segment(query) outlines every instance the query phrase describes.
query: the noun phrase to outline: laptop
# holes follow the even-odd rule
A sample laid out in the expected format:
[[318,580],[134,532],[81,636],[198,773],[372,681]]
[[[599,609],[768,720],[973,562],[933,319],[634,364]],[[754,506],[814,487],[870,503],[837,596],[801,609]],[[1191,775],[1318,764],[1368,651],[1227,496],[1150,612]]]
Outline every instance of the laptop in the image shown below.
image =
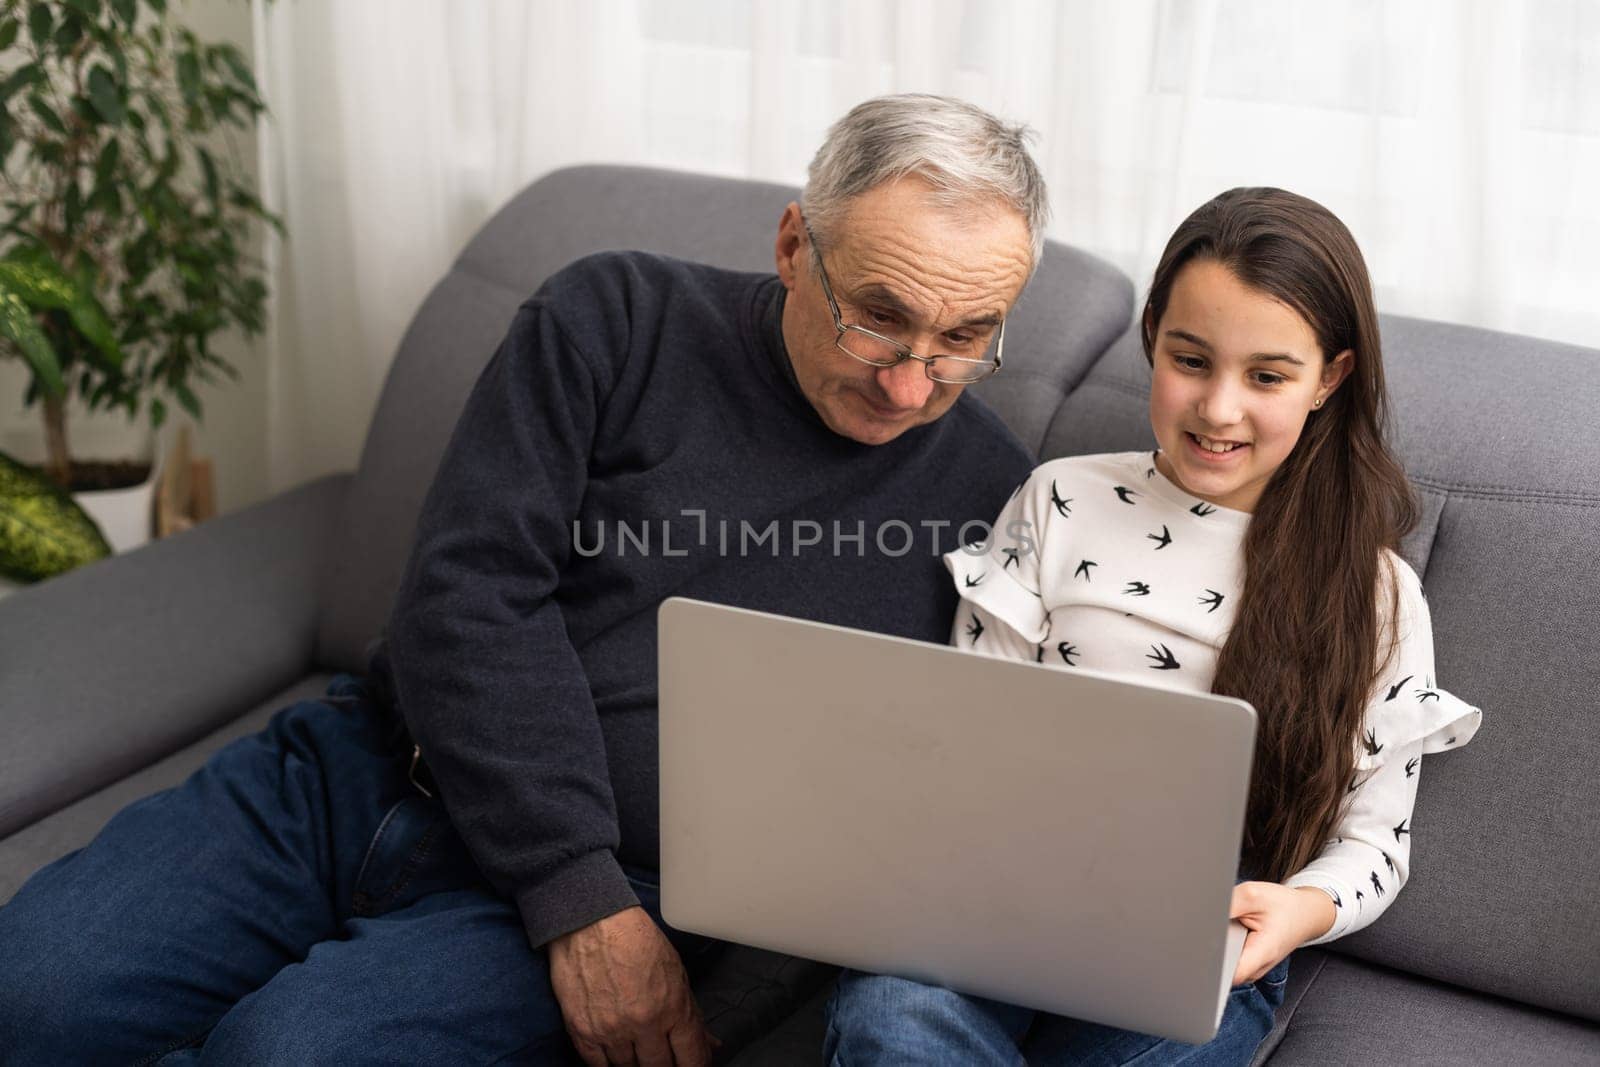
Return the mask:
[[1240,850],[1256,716],[1244,701],[1070,668],[996,659],[949,647],[673,597],[659,607],[660,899],[665,921],[681,930],[865,971],[901,976],[1048,1012],[1198,1044],[1217,1031],[1246,930],[1227,918]]

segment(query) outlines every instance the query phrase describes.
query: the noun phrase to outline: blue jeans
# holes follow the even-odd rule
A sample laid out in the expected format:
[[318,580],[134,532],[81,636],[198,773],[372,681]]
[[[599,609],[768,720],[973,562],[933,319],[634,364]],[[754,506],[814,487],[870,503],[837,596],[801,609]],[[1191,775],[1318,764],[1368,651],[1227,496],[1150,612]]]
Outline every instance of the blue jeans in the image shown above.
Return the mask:
[[[323,700],[301,702],[277,713],[264,732],[227,745],[182,785],[134,803],[115,816],[88,846],[38,871],[0,912],[0,1063],[178,1064],[576,1063],[549,980],[546,951],[529,947],[516,906],[492,890],[437,803],[409,783],[409,751],[358,680],[342,675]],[[628,872],[642,903],[660,925],[659,896],[652,873]],[[715,943],[665,930],[691,967]]]
[[1136,1063],[1144,1067],[1179,1063],[1190,1067],[1245,1067],[1273,1025],[1274,1014],[1283,999],[1289,964],[1286,958],[1256,983],[1235,987],[1229,995],[1217,1036],[1205,1045],[1193,1045],[1017,1007],[903,979],[845,971],[828,1005],[824,1052],[829,1065],[928,1064],[999,1065],[1033,1064],[1118,1065]]

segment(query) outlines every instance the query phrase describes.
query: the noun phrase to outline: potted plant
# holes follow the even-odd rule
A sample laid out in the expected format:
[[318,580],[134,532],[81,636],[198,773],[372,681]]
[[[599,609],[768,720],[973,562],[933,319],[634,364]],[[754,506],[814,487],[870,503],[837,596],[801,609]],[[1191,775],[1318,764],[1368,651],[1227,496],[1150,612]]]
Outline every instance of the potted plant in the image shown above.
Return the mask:
[[202,413],[195,385],[238,374],[213,348],[213,337],[235,326],[252,335],[263,329],[267,291],[262,261],[250,251],[256,222],[283,228],[245,183],[228,135],[251,130],[265,108],[243,55],[230,44],[207,44],[176,21],[165,0],[0,0],[0,358],[21,359],[29,369],[24,404],[41,408],[47,477],[72,490],[118,488],[149,479],[151,463],[93,464],[74,461],[68,434],[68,404],[74,397],[88,411],[123,411],[131,421],[159,430],[173,402],[197,420]]

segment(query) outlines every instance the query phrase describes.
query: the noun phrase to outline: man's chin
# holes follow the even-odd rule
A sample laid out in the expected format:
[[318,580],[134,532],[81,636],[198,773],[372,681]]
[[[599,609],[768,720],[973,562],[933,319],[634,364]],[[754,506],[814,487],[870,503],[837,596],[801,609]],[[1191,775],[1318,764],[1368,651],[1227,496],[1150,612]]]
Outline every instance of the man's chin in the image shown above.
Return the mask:
[[857,417],[841,421],[834,429],[839,434],[864,445],[878,445],[887,444],[918,424],[916,416],[912,415],[896,419]]

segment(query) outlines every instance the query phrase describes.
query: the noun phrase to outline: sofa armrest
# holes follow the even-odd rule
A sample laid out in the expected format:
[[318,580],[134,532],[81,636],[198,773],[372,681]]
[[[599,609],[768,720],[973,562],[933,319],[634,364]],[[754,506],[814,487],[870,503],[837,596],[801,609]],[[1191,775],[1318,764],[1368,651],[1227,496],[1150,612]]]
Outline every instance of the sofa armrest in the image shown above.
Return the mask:
[[0,839],[67,804],[188,744],[306,674],[310,670],[327,552],[351,475],[327,477],[126,555],[101,561],[0,600]]

